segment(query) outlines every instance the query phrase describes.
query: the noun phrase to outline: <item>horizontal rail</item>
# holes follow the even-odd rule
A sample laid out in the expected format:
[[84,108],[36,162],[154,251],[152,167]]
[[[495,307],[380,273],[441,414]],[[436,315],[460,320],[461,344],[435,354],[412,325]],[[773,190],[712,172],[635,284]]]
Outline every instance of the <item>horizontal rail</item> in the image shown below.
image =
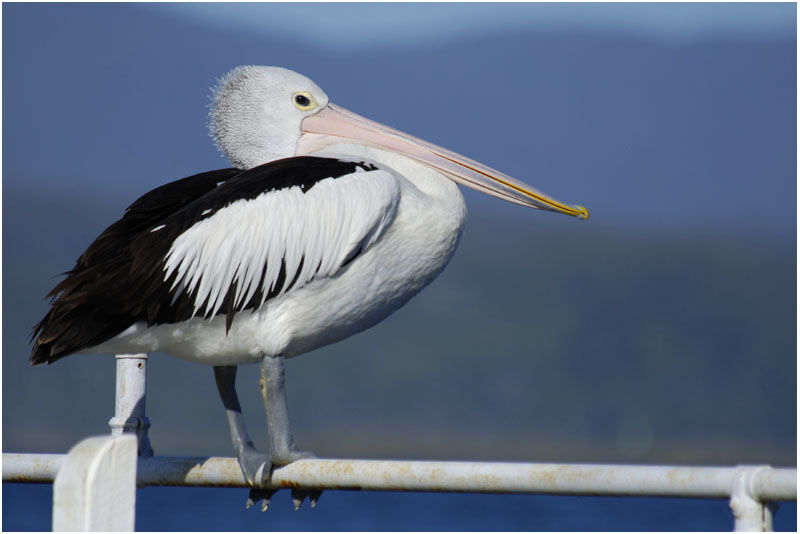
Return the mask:
[[20,483],[53,483],[58,472],[66,458],[67,454],[25,453],[3,453],[2,471],[3,475],[3,482]]
[[[797,469],[762,466],[712,467],[580,464],[458,462],[310,459],[302,460],[274,469],[270,484],[272,488],[301,488],[327,490],[360,490],[489,493],[527,493],[536,494],[723,498],[730,498],[736,478],[747,473],[752,497],[765,502],[796,500],[797,488]],[[139,457],[137,480],[138,486],[182,486],[247,487],[236,459],[215,457],[156,457]],[[51,483],[66,455],[3,453],[3,482]]]

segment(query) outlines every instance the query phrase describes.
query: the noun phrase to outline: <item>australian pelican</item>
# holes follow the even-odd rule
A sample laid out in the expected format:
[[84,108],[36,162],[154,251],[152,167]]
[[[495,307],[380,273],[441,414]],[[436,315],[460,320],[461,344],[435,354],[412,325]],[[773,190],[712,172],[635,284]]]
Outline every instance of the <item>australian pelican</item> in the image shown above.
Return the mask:
[[[564,204],[507,175],[452,152],[364,118],[330,103],[327,95],[309,78],[279,67],[245,66],[236,68],[221,79],[215,91],[210,128],[218,146],[234,167],[206,172],[162,185],[138,199],[84,251],[64,280],[49,293],[53,306],[35,327],[31,364],[52,363],[72,353],[142,353],[160,351],[186,360],[212,365],[241,470],[252,489],[249,503],[264,498],[264,509],[272,492],[265,490],[272,467],[311,456],[296,449],[291,436],[284,391],[284,359],[333,343],[371,327],[405,304],[445,268],[458,242],[467,212],[457,182],[514,203],[586,219],[586,208]],[[235,389],[237,365],[259,362],[270,440],[269,454],[257,451],[248,437]]]

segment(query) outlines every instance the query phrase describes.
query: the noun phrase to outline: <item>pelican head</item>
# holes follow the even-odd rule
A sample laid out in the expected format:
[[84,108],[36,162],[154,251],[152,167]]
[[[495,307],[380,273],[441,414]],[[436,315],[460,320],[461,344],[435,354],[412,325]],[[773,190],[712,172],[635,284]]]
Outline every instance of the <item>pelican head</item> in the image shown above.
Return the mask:
[[334,144],[358,143],[403,154],[435,169],[456,182],[504,200],[534,208],[562,213],[584,219],[589,218],[588,210],[581,206],[565,204],[508,175],[453,152],[360,116],[333,104],[319,87],[307,77],[281,67],[243,66],[234,69],[221,79],[214,93],[210,125],[211,132],[218,146],[235,167],[247,169],[276,159],[309,154]]

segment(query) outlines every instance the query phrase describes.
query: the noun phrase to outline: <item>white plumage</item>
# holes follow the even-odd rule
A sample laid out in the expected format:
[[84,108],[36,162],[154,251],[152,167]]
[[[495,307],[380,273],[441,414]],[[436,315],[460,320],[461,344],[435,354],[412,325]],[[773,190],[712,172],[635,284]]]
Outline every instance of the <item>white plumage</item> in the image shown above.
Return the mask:
[[[214,100],[210,115],[210,132],[218,147],[235,167],[246,169],[277,159],[295,155],[302,121],[309,115],[309,111],[318,111],[328,105],[328,97],[313,81],[295,72],[277,67],[242,66],[236,68],[220,79],[213,91]],[[317,106],[304,112],[291,104],[293,96],[300,92],[308,95]]]
[[179,236],[172,244],[166,260],[165,283],[176,272],[172,286],[176,297],[187,290],[194,295],[195,313],[211,318],[219,311],[229,287],[235,285],[234,306],[238,308],[255,294],[265,265],[266,270],[261,291],[264,297],[273,289],[278,278],[282,257],[287,273],[297,273],[293,287],[302,287],[313,278],[329,278],[336,274],[348,257],[371,246],[394,220],[399,199],[399,188],[396,177],[389,171],[358,172],[337,179],[327,178],[305,193],[297,186],[266,193],[253,200],[238,200],[196,224]]

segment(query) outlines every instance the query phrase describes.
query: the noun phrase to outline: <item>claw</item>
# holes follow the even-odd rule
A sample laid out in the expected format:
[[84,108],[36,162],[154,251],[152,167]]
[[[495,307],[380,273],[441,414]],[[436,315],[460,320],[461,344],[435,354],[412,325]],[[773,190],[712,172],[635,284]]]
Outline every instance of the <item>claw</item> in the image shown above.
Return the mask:
[[295,507],[295,511],[299,510],[304,500],[308,498],[312,508],[315,507],[322,492],[321,490],[313,490],[293,489],[291,492],[293,503]]
[[256,489],[254,488],[250,490],[246,504],[246,508],[248,509],[258,502],[262,501],[261,511],[263,512],[267,510],[272,496],[276,493],[277,490],[267,489]]
[[306,491],[293,489],[291,492],[292,500],[294,505],[295,511],[299,510],[303,502],[306,497]]

